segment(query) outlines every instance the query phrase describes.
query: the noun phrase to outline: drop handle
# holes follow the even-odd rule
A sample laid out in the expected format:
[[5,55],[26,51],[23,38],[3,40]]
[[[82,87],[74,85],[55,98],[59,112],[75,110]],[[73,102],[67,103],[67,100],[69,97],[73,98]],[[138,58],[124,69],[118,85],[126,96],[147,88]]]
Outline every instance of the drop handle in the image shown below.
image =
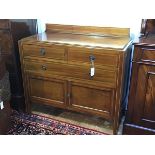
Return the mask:
[[95,65],[94,64],[95,56],[91,55],[89,57],[91,63],[90,66],[90,70],[89,74],[91,78],[95,75]]
[[47,67],[44,65],[41,66],[42,70],[47,70]]
[[90,55],[89,58],[92,63],[95,59],[95,56],[94,55]]
[[43,56],[46,54],[45,50],[46,49],[42,48],[40,50],[40,55]]

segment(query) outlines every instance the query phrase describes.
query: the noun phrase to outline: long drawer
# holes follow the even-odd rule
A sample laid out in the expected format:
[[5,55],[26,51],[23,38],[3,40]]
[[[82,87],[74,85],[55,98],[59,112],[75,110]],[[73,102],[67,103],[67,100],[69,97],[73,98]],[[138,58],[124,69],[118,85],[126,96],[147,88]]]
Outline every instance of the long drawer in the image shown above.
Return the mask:
[[23,53],[24,57],[28,57],[27,56],[31,57],[32,55],[32,57],[36,56],[34,57],[50,58],[54,59],[65,60],[66,56],[65,48],[63,47],[58,46],[54,45],[48,46],[43,45],[45,46],[29,45],[24,45],[23,48]]
[[98,82],[102,82],[107,83],[114,88],[115,86],[116,88],[116,84],[117,70],[104,70],[99,68],[95,68],[95,75],[92,77],[90,77],[90,66],[88,65],[72,65],[61,63],[52,62],[48,62],[42,61],[38,62],[26,60],[24,62],[25,70],[29,72],[35,72],[41,74],[42,76],[46,76],[47,74],[54,75],[63,76],[72,78],[76,78],[84,80],[88,80],[93,82],[97,81]]

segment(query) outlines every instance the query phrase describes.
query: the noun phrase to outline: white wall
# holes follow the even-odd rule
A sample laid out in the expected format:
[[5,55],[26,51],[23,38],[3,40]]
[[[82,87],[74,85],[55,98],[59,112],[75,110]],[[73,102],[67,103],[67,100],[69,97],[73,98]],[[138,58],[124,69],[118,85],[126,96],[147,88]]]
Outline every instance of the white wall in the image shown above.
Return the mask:
[[141,19],[110,19],[104,19],[102,20],[98,18],[97,17],[93,20],[89,18],[88,18],[84,20],[79,19],[79,18],[75,20],[74,18],[67,18],[67,16],[63,17],[65,18],[57,18],[57,17],[49,19],[40,19],[38,20],[39,28],[39,32],[44,32],[45,30],[45,24],[48,23],[58,24],[79,25],[95,26],[112,27],[117,27],[126,28],[130,28],[130,30],[131,34],[138,35],[139,35],[141,24]]
[[41,26],[44,31],[45,27],[45,23],[63,24],[74,25],[82,25],[97,26],[118,27],[131,28],[131,33],[138,34],[140,30],[141,22],[141,18],[137,18],[138,11],[134,12],[134,10],[137,10],[137,6],[132,3],[128,0],[129,1],[123,0],[106,0],[108,1],[102,0],[53,0],[51,4],[52,5],[46,5],[46,10],[49,12],[44,11],[44,14],[40,19]]

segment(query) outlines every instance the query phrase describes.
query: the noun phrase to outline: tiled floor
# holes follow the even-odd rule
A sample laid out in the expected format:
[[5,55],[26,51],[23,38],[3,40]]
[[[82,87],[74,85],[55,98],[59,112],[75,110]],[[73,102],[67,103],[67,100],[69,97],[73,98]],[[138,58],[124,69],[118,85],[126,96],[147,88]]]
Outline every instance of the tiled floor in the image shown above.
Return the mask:
[[[82,114],[81,113],[73,112],[56,108],[51,107],[47,106],[39,105],[37,104],[32,106],[32,113],[39,114],[45,116],[54,118],[58,120],[64,121],[70,123],[74,123],[72,124],[78,125],[89,128],[93,129],[110,134],[112,134],[112,125],[111,123],[107,121],[102,118],[94,116]],[[122,134],[123,120],[122,118],[122,121],[120,125],[118,133],[119,135]]]

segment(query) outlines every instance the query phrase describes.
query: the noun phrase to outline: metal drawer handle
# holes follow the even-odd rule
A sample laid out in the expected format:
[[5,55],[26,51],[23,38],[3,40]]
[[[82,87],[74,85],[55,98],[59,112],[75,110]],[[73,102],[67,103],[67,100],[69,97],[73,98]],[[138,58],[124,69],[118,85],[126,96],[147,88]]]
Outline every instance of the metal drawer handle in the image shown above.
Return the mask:
[[95,56],[94,55],[90,55],[89,58],[91,62],[95,60]]
[[91,78],[95,75],[95,65],[94,64],[95,56],[91,55],[89,57],[91,63],[90,68],[90,73],[89,74]]
[[46,49],[42,48],[40,50],[40,55],[43,56],[46,54],[45,50]]
[[44,65],[41,66],[42,70],[47,70],[46,66]]

